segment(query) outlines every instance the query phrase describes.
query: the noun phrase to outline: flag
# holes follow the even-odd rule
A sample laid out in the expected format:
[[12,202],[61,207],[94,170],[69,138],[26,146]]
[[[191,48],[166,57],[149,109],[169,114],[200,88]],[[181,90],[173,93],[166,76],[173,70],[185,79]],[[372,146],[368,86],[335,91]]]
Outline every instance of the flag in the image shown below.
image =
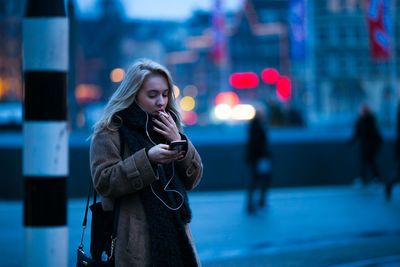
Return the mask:
[[290,54],[292,59],[297,60],[304,60],[306,53],[306,17],[307,19],[306,12],[307,0],[290,0],[289,5],[289,16],[290,38]]
[[370,50],[371,57],[375,60],[380,61],[385,61],[390,59],[392,55],[391,25],[390,20],[391,20],[390,9],[390,0],[365,0],[365,8],[367,25],[369,34]]
[[214,10],[212,15],[212,19],[213,39],[211,49],[211,54],[210,52],[211,57],[216,64],[226,63],[226,53],[227,43],[225,33],[225,19],[221,7],[221,0],[215,0],[215,5]]

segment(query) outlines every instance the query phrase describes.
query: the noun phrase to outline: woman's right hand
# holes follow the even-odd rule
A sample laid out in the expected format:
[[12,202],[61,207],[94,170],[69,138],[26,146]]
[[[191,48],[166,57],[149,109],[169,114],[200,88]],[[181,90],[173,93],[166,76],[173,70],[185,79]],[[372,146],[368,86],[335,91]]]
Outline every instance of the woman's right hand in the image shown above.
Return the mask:
[[169,149],[169,145],[163,144],[159,144],[149,149],[148,154],[149,159],[152,163],[165,164],[169,163],[173,161],[181,159],[184,157],[183,153],[177,150],[171,150]]

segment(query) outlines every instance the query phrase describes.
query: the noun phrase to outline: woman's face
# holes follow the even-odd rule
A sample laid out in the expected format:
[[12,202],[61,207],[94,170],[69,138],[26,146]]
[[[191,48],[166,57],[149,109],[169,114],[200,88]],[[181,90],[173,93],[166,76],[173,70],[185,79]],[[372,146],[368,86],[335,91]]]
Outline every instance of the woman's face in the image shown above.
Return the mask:
[[147,112],[151,114],[158,114],[158,111],[165,111],[169,100],[168,95],[169,90],[167,80],[163,76],[159,75],[151,75],[146,78],[141,88],[138,93],[136,98],[139,105],[143,109]]

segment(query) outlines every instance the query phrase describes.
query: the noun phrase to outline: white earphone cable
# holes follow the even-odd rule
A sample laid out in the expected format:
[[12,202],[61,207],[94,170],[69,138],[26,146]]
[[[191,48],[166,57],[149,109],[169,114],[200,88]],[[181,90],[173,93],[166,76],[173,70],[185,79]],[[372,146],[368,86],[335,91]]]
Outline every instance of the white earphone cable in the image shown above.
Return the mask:
[[[178,207],[174,208],[170,206],[165,202],[163,201],[161,197],[156,194],[151,183],[150,185],[152,192],[168,209],[173,210],[178,210],[182,206],[184,202],[184,198],[182,194],[179,191],[171,189],[167,189],[168,186],[172,180],[175,174],[174,165],[175,164],[171,163],[172,167],[172,175],[164,187],[164,191],[167,192],[171,192],[179,194],[182,200]],[[147,136],[152,144],[155,145],[157,144],[151,139],[151,138],[148,132],[148,119],[149,121],[148,113],[142,109],[146,114],[146,124],[145,128]],[[138,106],[141,108],[139,105]]]

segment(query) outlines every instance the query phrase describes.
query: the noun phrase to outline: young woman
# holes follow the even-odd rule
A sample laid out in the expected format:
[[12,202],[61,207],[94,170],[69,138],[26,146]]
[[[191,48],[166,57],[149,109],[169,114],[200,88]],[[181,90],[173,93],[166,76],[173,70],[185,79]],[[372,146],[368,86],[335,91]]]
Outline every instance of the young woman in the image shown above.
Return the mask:
[[[95,124],[90,151],[91,172],[95,188],[101,196],[104,210],[112,210],[115,198],[121,199],[115,258],[116,266],[196,266],[200,265],[188,223],[192,219],[186,191],[192,189],[199,183],[202,173],[202,165],[200,157],[190,140],[183,134],[181,118],[175,106],[172,81],[169,72],[161,65],[149,60],[140,60],[131,66],[121,84],[109,100],[99,121]],[[183,149],[172,149],[169,142],[186,139],[187,143]],[[125,145],[124,156],[120,157],[120,132]]]

